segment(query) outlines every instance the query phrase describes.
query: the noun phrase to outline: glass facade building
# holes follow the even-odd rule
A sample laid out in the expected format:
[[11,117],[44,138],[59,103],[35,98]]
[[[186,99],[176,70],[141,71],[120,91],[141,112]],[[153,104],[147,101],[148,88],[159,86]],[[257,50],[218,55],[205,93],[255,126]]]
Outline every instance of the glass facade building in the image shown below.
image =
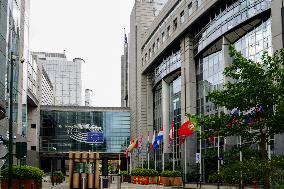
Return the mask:
[[80,58],[76,58],[72,61],[68,61],[64,53],[56,53],[36,52],[31,53],[38,56],[38,61],[43,67],[47,73],[51,82],[53,86],[54,92],[55,105],[61,105],[72,106],[70,105],[78,106],[83,105],[82,96],[82,89],[81,70],[84,60]]
[[[41,112],[40,141],[40,152],[52,152],[56,150],[57,152],[80,151],[85,151],[112,152],[112,153],[125,151],[126,147],[129,145],[130,131],[130,115],[129,110],[116,108],[113,110],[99,110],[91,109],[87,111],[83,109],[72,110],[68,111],[68,108],[60,110],[44,110],[45,108]],[[104,137],[103,143],[87,143],[86,134],[92,130],[95,126],[101,127]]]

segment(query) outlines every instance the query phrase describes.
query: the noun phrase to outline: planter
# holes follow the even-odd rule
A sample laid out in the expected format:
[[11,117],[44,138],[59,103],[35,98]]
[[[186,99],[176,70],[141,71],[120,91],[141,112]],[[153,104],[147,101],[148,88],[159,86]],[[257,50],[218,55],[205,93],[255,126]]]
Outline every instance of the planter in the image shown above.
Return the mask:
[[144,176],[143,179],[143,185],[148,185],[149,183],[149,177],[148,176]]
[[152,177],[149,177],[149,184],[157,184],[158,182],[157,183],[158,177],[156,176]]
[[51,178],[51,182],[53,182],[57,184],[61,183],[64,181],[58,176],[52,176]]
[[182,186],[183,185],[182,178],[183,177],[174,177],[173,184],[173,186]]
[[[17,179],[13,179],[12,182],[12,188],[15,189],[19,189],[21,185],[22,186],[24,187],[21,189],[40,189],[42,188],[42,184],[40,180],[40,182],[34,179],[22,179],[24,180]],[[1,189],[8,189],[8,181],[7,179],[3,179],[1,182]]]
[[169,177],[160,177],[160,184],[164,185],[165,186],[170,186],[169,179]]

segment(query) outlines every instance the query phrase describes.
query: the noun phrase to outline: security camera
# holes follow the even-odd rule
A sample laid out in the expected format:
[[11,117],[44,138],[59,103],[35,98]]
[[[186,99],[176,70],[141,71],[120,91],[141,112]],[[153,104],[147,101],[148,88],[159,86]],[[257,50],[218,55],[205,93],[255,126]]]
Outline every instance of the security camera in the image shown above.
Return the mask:
[[21,63],[24,63],[25,61],[24,57],[23,59],[22,57],[20,60]]

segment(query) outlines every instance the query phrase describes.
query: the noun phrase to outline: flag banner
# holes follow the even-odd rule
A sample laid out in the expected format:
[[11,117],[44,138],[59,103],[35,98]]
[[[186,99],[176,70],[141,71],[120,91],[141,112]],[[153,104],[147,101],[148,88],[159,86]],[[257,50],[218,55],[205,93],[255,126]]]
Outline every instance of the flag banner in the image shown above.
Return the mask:
[[104,137],[103,132],[87,132],[87,138],[86,142],[89,143],[103,143],[104,141]]
[[143,135],[142,135],[139,141],[138,148],[138,153],[141,154],[142,153],[143,143]]
[[159,147],[159,141],[157,140],[155,140],[153,146],[154,150],[158,149]]
[[155,129],[153,132],[152,142],[150,148],[153,149],[154,148],[155,136],[156,138]]
[[150,148],[150,143],[149,130],[148,132],[147,145],[147,151],[149,154]]
[[163,138],[164,132],[162,127],[157,136],[157,141],[159,142],[163,140]]

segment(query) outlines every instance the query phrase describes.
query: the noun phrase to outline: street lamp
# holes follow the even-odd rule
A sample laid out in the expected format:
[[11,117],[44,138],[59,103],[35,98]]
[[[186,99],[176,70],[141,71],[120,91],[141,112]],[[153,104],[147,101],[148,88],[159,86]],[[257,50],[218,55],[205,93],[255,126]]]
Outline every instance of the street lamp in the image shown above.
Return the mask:
[[12,189],[12,174],[13,156],[13,78],[14,72],[13,74],[14,65],[14,61],[16,60],[17,56],[14,55],[12,51],[11,53],[10,62],[11,63],[10,68],[10,87],[9,93],[10,97],[9,110],[9,146],[8,150],[9,152],[8,157],[9,161],[8,180],[8,188],[11,189]]

